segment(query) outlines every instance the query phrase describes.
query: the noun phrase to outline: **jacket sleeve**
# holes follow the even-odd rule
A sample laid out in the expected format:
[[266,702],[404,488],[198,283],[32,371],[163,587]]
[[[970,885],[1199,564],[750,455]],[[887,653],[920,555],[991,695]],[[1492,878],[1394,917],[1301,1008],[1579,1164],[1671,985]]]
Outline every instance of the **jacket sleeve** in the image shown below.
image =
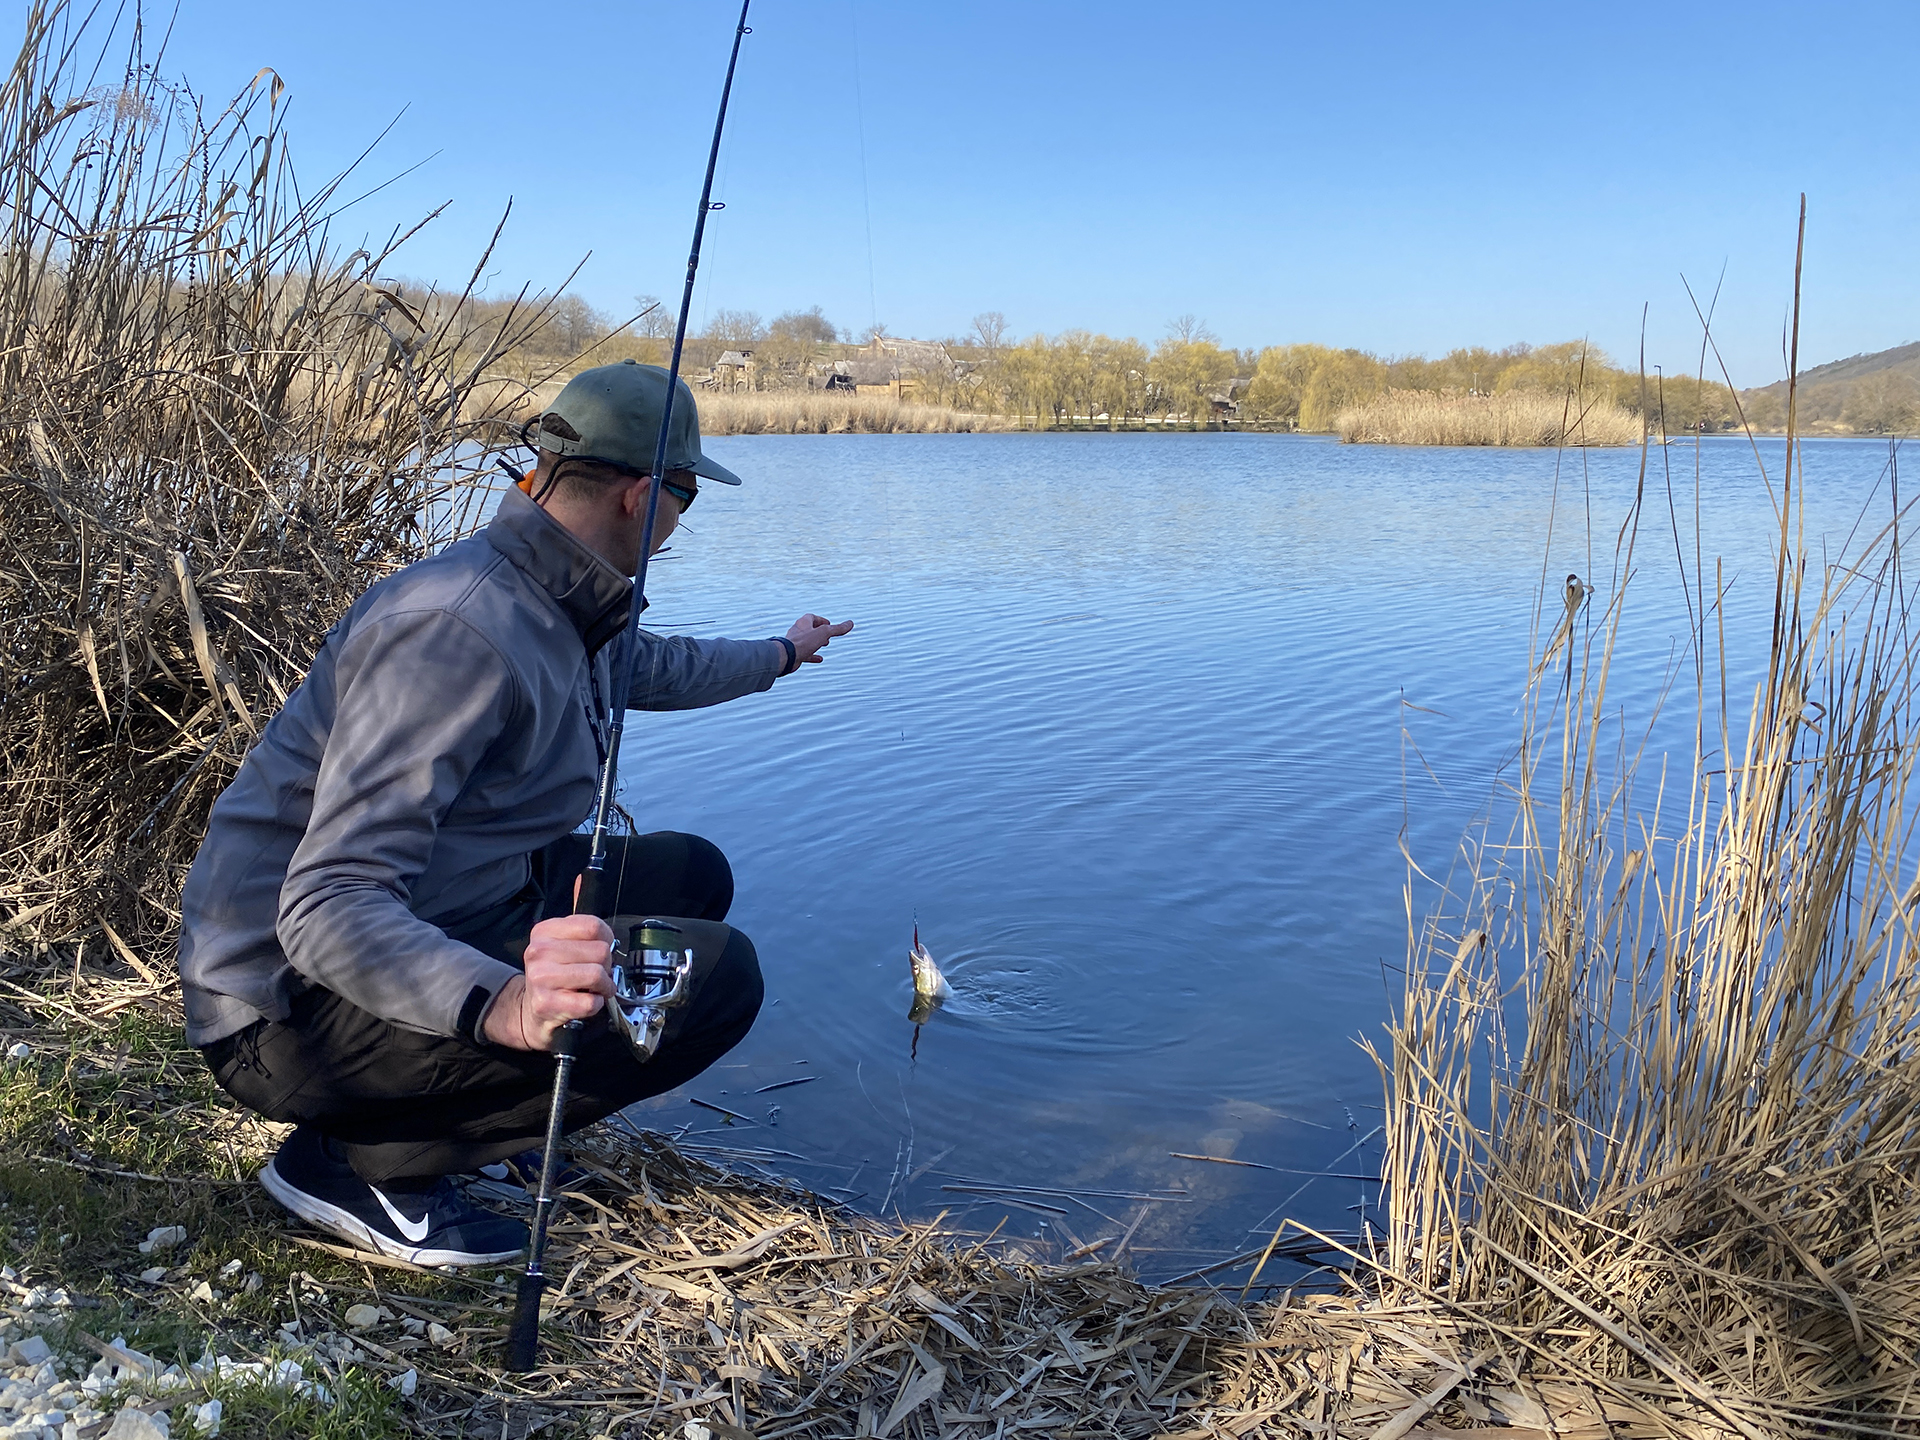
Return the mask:
[[491,746],[515,721],[521,688],[503,656],[470,625],[443,610],[390,614],[356,629],[340,648],[336,671],[336,713],[315,783],[310,823],[291,860],[280,894],[277,935],[294,970],[375,1015],[414,1030],[450,1036],[462,1033],[516,971],[414,916],[409,907],[412,888],[426,870],[440,824]]
[[[627,708],[658,711],[702,708],[770,688],[785,664],[786,649],[776,640],[699,639],[683,636],[662,636],[640,631]],[[618,665],[625,638],[616,644],[614,663]]]

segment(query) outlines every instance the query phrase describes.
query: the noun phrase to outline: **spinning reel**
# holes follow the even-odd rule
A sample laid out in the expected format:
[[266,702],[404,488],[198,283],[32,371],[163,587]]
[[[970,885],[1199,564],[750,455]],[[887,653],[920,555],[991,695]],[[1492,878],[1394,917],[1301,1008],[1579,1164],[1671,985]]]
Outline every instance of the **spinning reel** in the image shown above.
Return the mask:
[[694,956],[682,929],[662,919],[614,920],[615,935],[626,937],[615,943],[611,973],[614,993],[606,1004],[611,1017],[642,1062],[650,1060],[658,1049],[670,1009],[686,1004]]

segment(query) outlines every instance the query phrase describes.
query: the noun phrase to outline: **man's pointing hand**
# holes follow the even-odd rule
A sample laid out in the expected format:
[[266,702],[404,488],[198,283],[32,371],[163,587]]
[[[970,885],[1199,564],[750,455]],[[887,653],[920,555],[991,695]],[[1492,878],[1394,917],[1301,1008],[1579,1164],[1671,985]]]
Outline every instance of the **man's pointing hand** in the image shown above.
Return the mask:
[[793,645],[800,663],[822,663],[823,659],[819,652],[827,646],[832,638],[850,633],[854,622],[832,623],[825,618],[808,612],[801,617],[788,629],[787,638]]

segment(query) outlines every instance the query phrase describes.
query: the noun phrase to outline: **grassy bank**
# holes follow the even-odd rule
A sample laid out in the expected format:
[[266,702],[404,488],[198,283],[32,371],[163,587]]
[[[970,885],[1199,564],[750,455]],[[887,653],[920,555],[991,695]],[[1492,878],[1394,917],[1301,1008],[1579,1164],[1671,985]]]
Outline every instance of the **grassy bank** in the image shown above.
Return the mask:
[[1442,446],[1617,446],[1638,444],[1643,436],[1640,419],[1608,400],[1542,390],[1514,391],[1489,395],[1443,395],[1431,392],[1394,390],[1338,414],[1334,429],[1344,442]]

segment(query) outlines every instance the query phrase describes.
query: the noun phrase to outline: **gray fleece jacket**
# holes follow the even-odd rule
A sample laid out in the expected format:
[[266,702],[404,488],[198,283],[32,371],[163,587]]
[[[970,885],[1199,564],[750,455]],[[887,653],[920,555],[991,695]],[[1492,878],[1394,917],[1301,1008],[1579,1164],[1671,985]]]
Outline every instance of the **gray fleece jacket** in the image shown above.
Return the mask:
[[[180,960],[189,1042],[205,1046],[262,1018],[285,1019],[291,998],[313,983],[401,1026],[432,1034],[468,1036],[513,969],[446,934],[526,885],[530,854],[577,828],[591,811],[612,668],[625,663],[630,582],[514,489],[485,530],[372,586],[327,634],[306,680],[271,722],[212,811],[207,836],[184,885]],[[630,708],[684,710],[769,688],[786,661],[782,643],[641,635]]]

